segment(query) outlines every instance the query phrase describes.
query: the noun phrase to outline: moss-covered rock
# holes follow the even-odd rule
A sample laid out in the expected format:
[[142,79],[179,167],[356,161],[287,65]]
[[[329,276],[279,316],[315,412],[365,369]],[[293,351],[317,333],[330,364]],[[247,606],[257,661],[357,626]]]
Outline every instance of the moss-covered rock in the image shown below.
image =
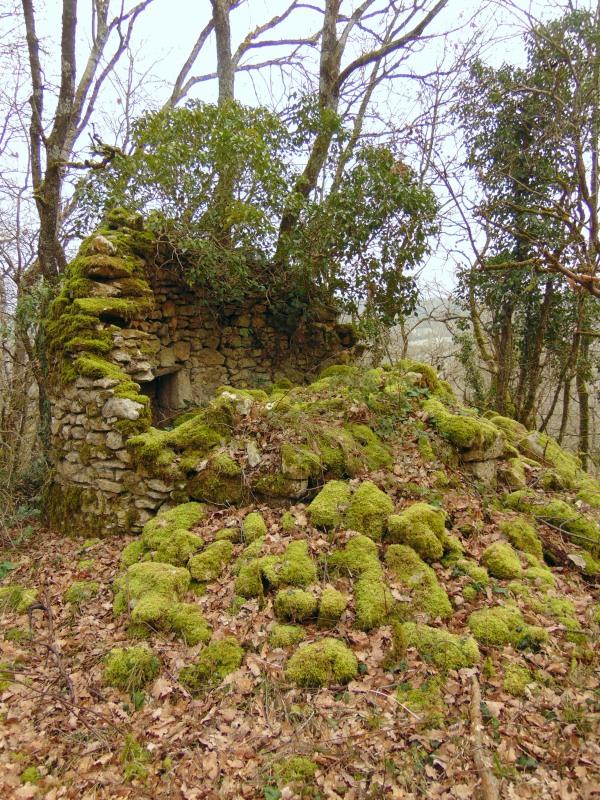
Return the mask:
[[158,547],[154,555],[153,560],[170,564],[177,566],[182,566],[186,565],[192,556],[204,547],[204,540],[199,536],[187,530],[175,530],[170,533],[168,538],[163,538]]
[[411,602],[408,612],[426,613],[433,619],[437,618],[446,619],[450,618],[453,613],[452,605],[445,590],[439,583],[433,569],[425,563],[413,549],[405,545],[395,545],[388,546],[385,558],[388,566],[410,594]]
[[301,626],[280,624],[276,623],[271,629],[269,635],[269,643],[272,647],[279,648],[286,648],[297,644],[305,638],[306,632]]
[[286,549],[279,563],[276,571],[277,579],[277,584],[304,587],[309,585],[315,582],[317,575],[316,565],[311,558],[308,551],[308,542],[305,540],[299,540],[290,543]]
[[339,527],[350,504],[351,496],[350,486],[342,481],[329,481],[308,506],[307,511],[311,523],[317,527],[329,529]]
[[189,646],[194,646],[200,642],[207,643],[211,637],[211,630],[208,625],[204,616],[199,608],[193,604],[189,603],[176,603],[169,611],[166,617],[164,627],[177,635]]
[[191,577],[188,570],[163,563],[148,561],[134,564],[115,580],[113,588],[115,593],[113,608],[116,615],[122,614],[130,609],[132,621],[137,624],[144,624],[156,627],[168,626],[169,613],[181,599],[189,587]]
[[501,522],[500,529],[514,547],[523,552],[531,554],[539,559],[543,559],[543,551],[542,544],[533,526],[521,517]]
[[441,402],[435,398],[431,398],[422,405],[424,410],[440,435],[456,447],[462,450],[479,450],[483,453],[498,446],[498,440],[503,439],[503,432],[488,420],[465,413],[461,414],[454,414]]
[[189,530],[196,526],[207,514],[206,505],[194,502],[189,502],[177,506],[171,509],[161,512],[145,524],[141,539],[145,546],[151,550],[156,550],[164,540],[168,540],[174,532],[180,530]]
[[496,606],[475,611],[468,617],[468,625],[473,635],[479,643],[492,646],[499,646],[512,645],[519,648],[524,648],[531,645],[535,646],[547,640],[548,636],[546,631],[542,628],[527,624],[518,608],[511,606]]
[[242,533],[245,542],[249,544],[263,537],[267,534],[267,529],[266,524],[262,516],[259,512],[250,512],[245,518],[242,525]]
[[382,568],[378,561],[377,566],[363,571],[355,583],[354,588],[355,609],[356,615],[355,624],[360,630],[368,631],[381,625],[387,620],[394,608],[395,602],[389,588],[386,583]]
[[194,664],[182,670],[179,677],[181,682],[193,693],[202,693],[220,684],[227,675],[240,667],[244,654],[244,650],[233,637],[225,637],[209,644],[202,650]]
[[211,544],[201,553],[192,557],[189,561],[188,568],[192,577],[196,580],[206,582],[214,580],[220,576],[224,567],[231,559],[233,552],[233,545],[230,541],[224,540],[219,540]]
[[504,675],[502,685],[504,690],[515,697],[522,696],[525,692],[527,685],[531,684],[533,680],[530,670],[525,666],[511,663],[507,665],[504,671]]
[[526,490],[520,490],[506,496],[504,502],[507,507],[535,517],[537,519],[559,528],[569,534],[574,542],[594,555],[600,552],[600,528],[595,521],[587,517],[579,510],[563,500],[555,499],[548,501],[546,497],[537,496],[533,493]]
[[190,497],[196,500],[219,505],[235,505],[243,501],[246,493],[243,480],[241,467],[232,457],[225,453],[218,453],[210,458],[204,467],[187,482],[187,490]]
[[128,567],[142,559],[147,551],[147,549],[144,543],[140,538],[129,543],[124,549],[121,554],[121,562],[123,566]]
[[280,590],[276,595],[274,604],[275,612],[278,618],[286,621],[295,622],[303,622],[315,617],[317,612],[318,602],[314,594],[305,590],[297,588],[289,588],[291,589]]
[[353,537],[349,540],[343,549],[335,551],[328,557],[328,565],[331,569],[339,571],[352,577],[358,576],[367,571],[372,571],[381,568],[379,560],[377,545],[368,537],[361,534]]
[[299,686],[314,687],[320,687],[339,684],[344,684],[355,678],[358,672],[358,662],[352,651],[342,642],[336,639],[329,637],[314,643],[300,646],[288,661],[285,670],[287,679]]
[[422,624],[407,622],[393,625],[394,645],[395,649],[398,654],[405,652],[407,648],[414,647],[422,658],[444,671],[473,666],[479,662],[480,654],[476,641],[470,636],[458,636],[443,629],[435,628]]
[[346,596],[332,586],[326,586],[322,591],[319,603],[318,622],[319,626],[323,628],[334,627],[337,623],[346,609],[348,604],[348,600]]
[[294,533],[296,529],[297,525],[296,518],[290,511],[285,511],[281,518],[281,526],[284,533],[289,534]]
[[304,480],[318,477],[322,472],[322,463],[319,455],[308,448],[304,446],[284,443],[280,448],[281,466],[283,475],[295,480]]
[[389,516],[387,523],[389,542],[405,544],[411,547],[426,561],[430,562],[440,560],[443,555],[447,537],[445,526],[446,515],[443,510],[425,503],[417,503],[405,509],[401,514]]
[[146,646],[138,646],[125,648],[113,648],[105,658],[104,679],[106,684],[128,692],[137,691],[156,678],[160,669],[160,663],[157,657]]
[[351,498],[345,518],[345,526],[369,537],[374,540],[378,540],[382,537],[387,518],[393,511],[394,507],[391,498],[383,492],[371,481],[361,483]]
[[482,560],[491,575],[497,578],[504,579],[510,579],[519,577],[522,573],[521,563],[517,554],[510,544],[501,542],[495,542],[488,547],[484,552]]

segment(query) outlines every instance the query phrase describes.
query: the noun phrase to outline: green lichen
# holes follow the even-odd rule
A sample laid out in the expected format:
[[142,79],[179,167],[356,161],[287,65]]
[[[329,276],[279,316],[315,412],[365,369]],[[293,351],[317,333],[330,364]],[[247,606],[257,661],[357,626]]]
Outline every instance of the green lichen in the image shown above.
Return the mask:
[[346,527],[363,534],[374,540],[378,540],[382,537],[387,518],[393,511],[394,507],[391,498],[383,492],[371,481],[361,483],[351,498],[344,522]]
[[318,622],[319,626],[323,628],[327,628],[335,626],[346,609],[348,604],[348,600],[346,596],[332,586],[327,586],[323,589],[319,603]]
[[8,586],[0,587],[0,612],[10,611],[20,613],[24,613],[37,601],[37,590],[20,585],[14,584]]
[[491,575],[497,578],[504,579],[511,579],[519,577],[522,573],[522,567],[518,555],[510,544],[502,542],[496,542],[487,547],[483,554],[482,560]]
[[317,770],[317,766],[314,762],[307,758],[302,756],[294,756],[282,760],[274,764],[273,769],[277,783],[281,787],[290,785],[300,783],[304,786],[314,778]]
[[451,412],[437,399],[431,398],[422,405],[424,410],[440,435],[458,448],[464,450],[477,448],[485,451],[495,444],[497,439],[503,436],[502,431],[492,423],[485,419],[465,414],[455,414]]
[[305,638],[305,630],[300,626],[279,624],[277,623],[273,625],[269,634],[269,642],[272,647],[277,648],[286,648],[297,644]]
[[328,637],[317,642],[300,646],[288,661],[285,670],[285,674],[288,680],[299,686],[312,687],[320,687],[347,683],[357,676],[358,670],[358,662],[351,650],[341,641]]
[[147,647],[141,646],[123,648],[114,648],[106,655],[104,671],[104,680],[107,685],[129,692],[138,691],[157,677],[160,669],[160,663],[157,657]]
[[542,628],[527,624],[518,608],[510,606],[496,606],[475,611],[468,617],[468,625],[473,635],[478,642],[485,645],[494,646],[512,645],[518,648],[538,645],[547,640],[548,636],[546,631]]
[[402,583],[411,596],[410,612],[424,613],[433,618],[449,619],[453,613],[452,606],[445,590],[439,583],[433,569],[425,563],[413,549],[405,545],[399,545],[395,544],[388,547],[385,558],[389,568]]
[[502,685],[504,690],[515,697],[522,696],[525,692],[527,685],[531,684],[533,680],[531,673],[527,667],[517,664],[508,664],[504,671],[504,675]]
[[274,606],[276,616],[284,621],[297,622],[304,622],[316,616],[317,608],[318,604],[317,599],[312,593],[302,589],[296,588],[290,588],[288,589],[280,590],[275,597]]
[[476,641],[470,636],[459,636],[442,629],[431,627],[427,625],[409,622],[397,623],[393,626],[394,646],[398,654],[404,653],[407,648],[414,647],[424,660],[432,663],[442,671],[460,669],[464,667],[471,667],[478,663],[480,656]]
[[209,644],[202,650],[194,664],[182,670],[179,677],[181,682],[192,692],[198,694],[209,690],[220,684],[227,675],[240,667],[244,654],[244,650],[233,637],[225,637]]
[[262,516],[259,512],[250,512],[244,519],[242,526],[242,533],[245,542],[249,544],[263,537],[267,534],[267,529],[266,524]]
[[64,601],[78,608],[79,608],[85,603],[94,598],[100,591],[100,585],[95,581],[78,581],[73,583],[65,592],[63,596]]
[[389,542],[401,543],[412,547],[424,560],[429,562],[436,561],[442,558],[447,540],[445,525],[446,515],[444,511],[426,503],[417,503],[405,509],[400,515],[391,515],[387,522]]
[[225,540],[216,541],[210,545],[201,553],[192,557],[189,561],[188,568],[192,576],[196,580],[206,582],[214,580],[221,575],[223,568],[231,559],[233,552],[233,544],[229,541]]
[[500,529],[514,547],[523,552],[531,554],[539,559],[543,559],[543,551],[542,544],[532,525],[528,523],[525,519],[520,517],[501,523]]
[[351,492],[349,485],[341,481],[329,481],[317,495],[306,509],[311,522],[314,526],[329,529],[339,527],[350,504]]

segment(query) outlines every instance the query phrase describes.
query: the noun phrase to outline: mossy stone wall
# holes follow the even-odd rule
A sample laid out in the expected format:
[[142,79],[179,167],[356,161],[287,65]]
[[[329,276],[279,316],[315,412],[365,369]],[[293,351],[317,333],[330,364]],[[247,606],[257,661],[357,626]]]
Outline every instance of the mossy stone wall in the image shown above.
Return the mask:
[[53,304],[46,325],[51,390],[53,482],[48,491],[47,514],[55,525],[78,534],[137,531],[169,498],[181,501],[182,487],[145,469],[143,474],[132,464],[125,440],[188,409],[205,404],[218,386],[259,387],[286,375],[300,381],[356,345],[352,329],[337,323],[334,313],[320,313],[319,318],[286,327],[280,310],[275,315],[263,300],[250,299],[239,306],[210,307],[203,291],[188,286],[176,269],[161,264],[157,245],[139,217],[114,211],[100,231],[83,242],[78,255],[69,266],[61,293]]

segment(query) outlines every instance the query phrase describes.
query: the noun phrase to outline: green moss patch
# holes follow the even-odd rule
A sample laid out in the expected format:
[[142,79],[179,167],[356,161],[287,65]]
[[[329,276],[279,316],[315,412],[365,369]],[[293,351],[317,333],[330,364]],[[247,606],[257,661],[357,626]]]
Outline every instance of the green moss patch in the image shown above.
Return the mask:
[[12,585],[0,587],[0,612],[11,611],[19,613],[24,613],[37,601],[37,590],[20,585],[14,584]]
[[504,579],[510,579],[519,577],[522,573],[521,563],[517,554],[509,543],[495,542],[486,549],[483,555],[482,560],[491,575],[497,578]]
[[435,628],[422,624],[407,622],[394,624],[393,629],[395,650],[399,654],[404,653],[407,648],[414,647],[422,658],[444,671],[473,666],[479,662],[480,654],[476,641],[470,636],[458,636],[443,629]]
[[437,618],[446,619],[450,618],[453,613],[452,605],[445,590],[439,583],[433,569],[425,563],[413,549],[405,545],[399,545],[395,544],[388,547],[385,558],[387,565],[394,574],[402,583],[410,595],[411,601],[407,613],[425,613],[433,619]]
[[441,436],[461,450],[480,449],[484,452],[496,444],[497,440],[503,436],[501,430],[488,420],[468,414],[455,414],[450,411],[437,399],[432,398],[423,403],[423,408],[431,422]]
[[78,608],[96,596],[100,590],[100,585],[94,581],[77,581],[72,584],[65,592],[63,596],[64,601]]
[[419,717],[424,727],[440,727],[443,723],[448,710],[443,698],[444,681],[442,677],[437,676],[423,682],[420,686],[414,687],[409,684],[401,684],[397,691],[396,696],[399,702]]
[[323,628],[334,627],[337,623],[346,609],[348,604],[348,599],[343,593],[331,586],[327,586],[323,589],[319,603],[318,622],[319,626]]
[[297,644],[305,638],[306,632],[301,626],[280,624],[276,623],[271,629],[269,635],[269,644],[275,648],[286,648]]
[[317,527],[332,529],[340,526],[350,504],[351,492],[349,485],[341,481],[329,481],[311,502],[307,509],[311,523]]
[[267,534],[267,528],[262,515],[258,512],[250,512],[245,518],[242,525],[242,532],[244,540],[249,544],[263,537]]
[[107,685],[129,692],[138,691],[157,677],[160,669],[160,663],[157,657],[146,646],[115,648],[109,652],[105,660],[104,679]]
[[401,543],[412,547],[420,557],[429,562],[436,561],[442,558],[447,540],[445,525],[446,515],[444,511],[426,503],[416,503],[397,515],[391,515],[387,520],[388,534],[388,541],[396,543]]
[[199,581],[206,582],[214,580],[220,576],[224,567],[231,559],[233,552],[233,544],[226,540],[216,541],[210,545],[201,553],[192,557],[189,562],[188,567],[192,578]]
[[520,490],[507,495],[504,501],[507,507],[530,515],[541,521],[561,529],[570,535],[575,544],[589,551],[594,555],[600,551],[600,529],[597,523],[563,500],[558,499],[548,500],[525,490]]
[[352,651],[342,642],[333,638],[326,638],[315,643],[300,646],[287,662],[285,673],[287,679],[299,686],[318,687],[349,683],[358,673],[358,662]]
[[375,541],[381,539],[385,526],[387,517],[393,512],[394,508],[391,498],[383,492],[371,481],[361,483],[351,498],[344,522],[346,527],[368,536]]
[[527,624],[518,608],[510,606],[496,606],[475,611],[468,617],[468,625],[473,635],[479,643],[491,646],[499,646],[512,645],[518,648],[525,648],[529,646],[536,646],[546,641],[548,637],[547,632],[542,628]]
[[525,692],[527,686],[533,682],[532,674],[527,667],[517,664],[508,664],[505,669],[502,685],[504,690],[515,697],[522,696]]
[[514,547],[523,552],[531,554],[539,559],[543,559],[543,550],[541,541],[537,535],[534,527],[522,518],[516,518],[502,523],[501,522],[500,529]]
[[182,670],[179,677],[181,682],[193,693],[201,693],[209,690],[220,684],[227,675],[240,667],[244,654],[244,650],[233,637],[225,637],[209,644],[202,650],[194,664]]
[[314,762],[307,758],[302,756],[292,756],[276,763],[273,767],[273,771],[278,785],[282,787],[295,784],[300,783],[304,786],[313,779],[317,771],[317,766]]
[[316,616],[318,601],[314,594],[305,590],[296,588],[290,588],[278,592],[275,598],[274,604],[275,612],[278,618],[286,621],[295,622],[304,622]]

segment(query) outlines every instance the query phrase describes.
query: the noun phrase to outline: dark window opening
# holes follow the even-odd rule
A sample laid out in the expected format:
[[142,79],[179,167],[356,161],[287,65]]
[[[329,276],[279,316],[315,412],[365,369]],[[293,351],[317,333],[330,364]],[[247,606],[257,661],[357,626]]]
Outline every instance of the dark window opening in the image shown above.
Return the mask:
[[141,383],[141,392],[150,399],[152,415],[152,424],[156,427],[168,427],[172,422],[189,404],[191,400],[191,392],[188,375],[182,369],[156,377],[153,381]]

